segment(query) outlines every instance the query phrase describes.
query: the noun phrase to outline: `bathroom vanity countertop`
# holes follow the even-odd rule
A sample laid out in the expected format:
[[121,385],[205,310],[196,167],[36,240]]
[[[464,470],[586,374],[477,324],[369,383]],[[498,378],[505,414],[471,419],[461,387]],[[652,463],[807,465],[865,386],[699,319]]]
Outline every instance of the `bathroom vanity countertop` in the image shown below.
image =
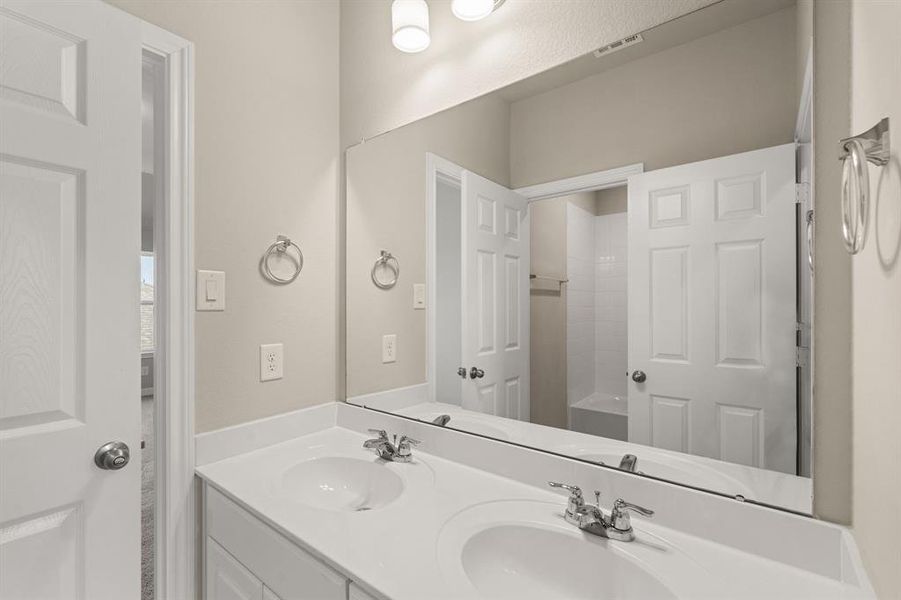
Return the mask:
[[[606,548],[652,574],[678,598],[815,599],[872,598],[871,591],[662,526],[636,516],[633,520],[638,540],[629,543],[612,541],[580,532],[562,520],[567,496],[556,491],[541,489],[416,450],[412,463],[383,463],[361,445],[368,437],[341,427],[330,427],[301,437],[198,467],[197,475],[304,548],[378,593],[394,600],[450,599],[480,597],[464,575],[459,550],[465,539],[464,530],[478,531],[478,519],[503,525],[531,522],[546,530],[557,530]],[[284,483],[291,470],[300,463],[323,457],[347,457],[373,462],[399,476],[405,489],[394,501],[377,508],[356,512],[315,508],[300,502]],[[608,508],[613,498],[602,499],[601,505]],[[599,577],[598,591],[608,584]],[[536,544],[535,552],[549,551]]]
[[[772,505],[807,514],[812,510],[812,479],[658,448],[510,419],[468,410],[456,405],[438,402],[422,402],[404,408],[392,410],[396,414],[428,421],[440,414],[450,415],[451,419],[447,427],[463,430],[569,456],[594,460],[603,455],[607,464],[615,467],[622,455],[631,454],[638,456],[638,470],[663,479],[671,479],[675,482],[734,496],[738,495]],[[647,467],[648,462],[656,462],[663,472],[655,473],[653,467]],[[697,475],[696,479],[689,480],[693,474]]]

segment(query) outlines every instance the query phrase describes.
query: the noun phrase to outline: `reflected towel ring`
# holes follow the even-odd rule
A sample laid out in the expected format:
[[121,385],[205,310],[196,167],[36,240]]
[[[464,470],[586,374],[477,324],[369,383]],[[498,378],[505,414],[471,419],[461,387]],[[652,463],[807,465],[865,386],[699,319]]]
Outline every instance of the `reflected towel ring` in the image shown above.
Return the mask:
[[[381,289],[390,289],[394,287],[400,275],[399,262],[391,253],[385,250],[381,250],[379,258],[376,259],[371,271],[371,277],[374,284]],[[393,272],[393,277],[387,280],[379,279],[377,272],[381,266]]]
[[869,191],[869,179],[867,170],[866,153],[862,143],[856,139],[850,139],[845,142],[844,147],[848,154],[843,160],[842,171],[841,203],[842,211],[842,230],[844,243],[847,251],[853,255],[858,253],[863,247],[866,240],[868,227]]
[[[279,234],[276,241],[269,246],[262,257],[261,264],[261,269],[265,277],[274,283],[281,285],[287,284],[293,282],[298,276],[302,270],[304,265],[304,256],[299,246],[286,236]],[[295,269],[292,275],[288,277],[279,277],[272,272],[269,263],[269,259],[275,254],[286,256],[288,251],[289,247],[293,247],[297,253],[297,258],[295,261]]]

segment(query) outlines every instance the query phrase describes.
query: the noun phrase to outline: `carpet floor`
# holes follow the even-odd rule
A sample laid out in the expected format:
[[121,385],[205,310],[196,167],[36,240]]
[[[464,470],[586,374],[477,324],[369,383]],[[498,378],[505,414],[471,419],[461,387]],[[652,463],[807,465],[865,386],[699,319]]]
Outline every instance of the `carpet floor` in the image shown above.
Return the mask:
[[142,438],[144,442],[144,447],[141,453],[141,470],[142,476],[141,489],[141,600],[154,600],[154,545],[155,477],[154,444],[154,413],[155,405],[153,396],[146,396],[141,398],[142,414]]

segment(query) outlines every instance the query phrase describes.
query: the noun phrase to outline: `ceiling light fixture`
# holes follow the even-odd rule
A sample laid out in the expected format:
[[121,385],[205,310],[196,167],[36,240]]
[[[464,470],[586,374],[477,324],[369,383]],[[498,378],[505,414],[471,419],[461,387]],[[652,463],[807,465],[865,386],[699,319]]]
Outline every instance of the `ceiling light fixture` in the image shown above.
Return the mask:
[[491,14],[498,6],[503,3],[503,0],[453,0],[451,6],[453,14],[458,18],[465,21],[476,21],[484,18]]
[[409,53],[416,53],[424,50],[430,45],[429,22],[429,9],[425,0],[394,0],[392,4],[392,43],[399,50]]

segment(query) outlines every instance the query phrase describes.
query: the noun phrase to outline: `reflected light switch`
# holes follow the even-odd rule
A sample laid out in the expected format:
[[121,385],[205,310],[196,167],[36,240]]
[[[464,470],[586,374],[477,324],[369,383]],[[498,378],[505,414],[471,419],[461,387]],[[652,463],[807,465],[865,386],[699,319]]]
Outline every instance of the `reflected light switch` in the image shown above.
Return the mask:
[[413,284],[413,308],[419,310],[426,308],[426,300],[425,296],[426,294],[425,284],[418,283],[420,284]]
[[221,271],[198,270],[196,284],[196,310],[201,311],[225,311],[225,273]]

